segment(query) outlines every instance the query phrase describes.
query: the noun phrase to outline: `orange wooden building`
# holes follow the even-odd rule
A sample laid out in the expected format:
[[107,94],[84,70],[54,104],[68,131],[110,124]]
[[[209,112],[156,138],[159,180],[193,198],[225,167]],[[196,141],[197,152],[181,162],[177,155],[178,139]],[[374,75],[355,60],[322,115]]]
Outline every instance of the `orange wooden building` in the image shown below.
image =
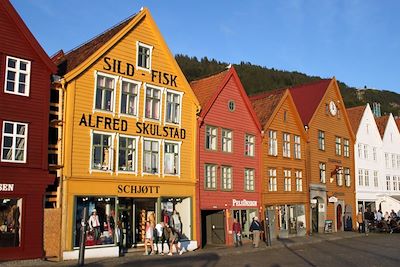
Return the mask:
[[288,89],[284,89],[260,94],[251,97],[252,104],[260,121],[263,130],[262,151],[262,185],[261,192],[262,196],[261,200],[266,212],[270,228],[271,238],[304,235],[309,231],[309,212],[308,185],[306,177],[306,133],[294,102]]
[[309,183],[309,189],[311,221],[311,232],[330,232],[350,230],[355,227],[355,206],[354,161],[354,148],[355,136],[352,130],[336,79],[333,78],[295,87],[289,89],[301,117],[308,139],[306,150],[307,176]]

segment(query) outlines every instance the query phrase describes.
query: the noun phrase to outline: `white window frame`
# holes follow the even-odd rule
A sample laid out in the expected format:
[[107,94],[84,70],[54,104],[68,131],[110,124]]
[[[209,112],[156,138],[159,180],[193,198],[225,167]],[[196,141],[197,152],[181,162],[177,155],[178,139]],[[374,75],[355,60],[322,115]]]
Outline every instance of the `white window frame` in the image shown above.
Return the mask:
[[278,154],[278,148],[277,135],[277,131],[273,130],[269,130],[268,135],[269,140],[268,141],[268,154],[272,156],[277,156]]
[[[133,174],[137,175],[138,171],[138,156],[139,142],[139,138],[138,136],[134,136],[121,134],[117,134],[117,137],[116,152],[119,153],[115,156],[117,157],[116,164],[116,171],[117,175],[120,174]],[[119,154],[120,148],[119,144],[120,138],[127,138],[134,139],[135,145],[135,153],[134,155],[135,159],[134,166],[133,164],[134,170],[133,171],[129,171],[119,170]]]
[[322,162],[319,162],[319,170],[320,182],[322,183],[326,183],[326,163]]
[[303,185],[302,180],[303,182],[302,176],[302,172],[301,170],[297,170],[295,171],[296,183],[296,191],[298,192],[302,192],[303,190]]
[[325,151],[325,132],[321,130],[318,130],[318,146],[319,150]]
[[[152,68],[152,55],[153,49],[154,47],[152,46],[139,41],[137,41],[136,44],[136,67],[139,71],[140,70],[148,72],[151,72]],[[150,50],[149,60],[148,65],[149,63],[149,68],[144,68],[146,67],[139,66],[139,48],[140,46],[144,47]]]
[[396,167],[396,155],[395,154],[391,154],[391,164],[392,162],[391,166],[394,170]]
[[255,135],[245,133],[245,151],[244,155],[246,156],[253,157],[255,156],[255,152],[256,144],[255,146],[256,140],[256,139]]
[[[20,163],[26,163],[27,161],[27,153],[28,133],[28,123],[19,122],[11,121],[3,121],[2,132],[2,136],[1,157],[1,162]],[[20,138],[24,138],[24,151],[23,158],[25,158],[21,161],[19,160],[15,160],[16,139],[17,137]],[[4,154],[4,137],[7,137],[5,136],[13,138],[12,139],[12,148],[11,146],[12,154],[12,158],[11,160],[5,159],[3,159]],[[6,122],[13,125],[13,134],[5,133],[5,126]],[[21,135],[17,133],[17,125],[22,125],[25,127],[25,131],[24,135]]]
[[[210,164],[206,163],[204,166],[204,186],[205,190],[217,190],[217,165],[215,164]],[[210,176],[210,177],[206,174],[208,174],[208,168],[210,168],[210,173],[211,175],[214,174],[214,176]],[[212,185],[209,188],[208,184]],[[209,180],[210,179],[212,180]]]
[[284,169],[284,191],[286,192],[290,192],[291,190],[291,170],[287,169]]
[[251,168],[245,168],[244,173],[244,188],[246,192],[254,192],[255,190],[255,170]]
[[[181,126],[182,110],[182,103],[184,92],[177,91],[166,88],[165,87],[164,94],[164,124],[168,125],[177,126]],[[173,94],[179,95],[179,107],[177,123],[167,121],[167,103],[168,99],[167,95],[168,93]]]
[[[18,58],[10,56],[6,56],[5,68],[4,79],[4,91],[5,93],[28,97],[30,93],[30,88],[31,66],[31,61],[26,59]],[[8,75],[7,75],[9,70],[15,72],[14,89],[13,91],[8,91],[6,90],[7,86],[7,79]],[[25,88],[25,93],[19,93],[18,90],[20,81],[19,80],[20,74],[24,74],[26,75]],[[9,59],[15,60],[17,61],[15,69],[8,67],[8,63]],[[25,62],[27,66],[27,70],[26,71],[20,70],[20,62]]]
[[358,149],[358,158],[362,159],[363,157],[363,152],[362,154],[363,148],[363,147],[361,143],[360,143],[357,145]]
[[336,156],[340,156],[342,155],[342,151],[341,146],[342,146],[341,137],[337,136],[335,138],[335,154]]
[[387,153],[384,154],[385,158],[385,167],[388,168],[389,168],[389,154]]
[[[217,127],[210,125],[206,125],[205,128],[205,149],[211,151],[217,151],[218,149],[218,127]],[[208,131],[209,127],[211,130],[210,140],[209,145],[211,146],[207,147]],[[213,134],[213,130],[215,130],[215,135]]]
[[[101,112],[105,113],[112,114],[114,115],[116,111],[116,97],[117,83],[119,79],[119,77],[115,75],[112,75],[107,73],[101,72],[96,70],[95,72],[94,70],[94,88],[93,101],[93,105],[92,112]],[[113,93],[111,97],[112,98],[111,103],[111,111],[106,110],[102,109],[97,109],[96,106],[96,100],[97,82],[99,74],[101,76],[102,76],[114,79],[114,86]]]
[[350,168],[344,168],[344,172],[345,184],[346,187],[350,187],[351,185],[351,181]]
[[336,178],[337,186],[343,186],[343,168],[342,168],[336,172]]
[[373,171],[374,177],[374,187],[378,187],[379,186],[378,175],[378,171],[376,170]]
[[291,153],[290,149],[291,145],[291,134],[287,133],[283,133],[282,137],[282,141],[283,157],[291,158]]
[[[113,163],[114,161],[114,154],[115,150],[114,149],[115,145],[114,142],[116,133],[105,132],[90,129],[90,156],[89,169],[89,173],[95,172],[108,173],[112,173],[114,169]],[[109,135],[111,139],[110,149],[109,156],[109,169],[107,170],[92,169],[93,151],[93,134]]]
[[373,161],[375,161],[376,163],[377,159],[377,148],[375,147],[373,147]]
[[274,168],[269,168],[268,173],[269,177],[269,191],[272,192],[276,192],[277,190],[277,184],[276,169]]
[[[231,129],[223,128],[221,130],[221,150],[224,152],[230,153],[232,152],[233,144],[233,132]],[[228,134],[229,137],[224,136],[224,132]],[[225,143],[227,147],[225,149],[224,145],[224,141],[227,143]]]
[[366,169],[364,171],[364,185],[367,187],[369,187],[370,182],[369,179],[369,171],[370,170]]
[[232,191],[233,189],[233,168],[230,166],[221,166],[221,190],[224,191]]
[[397,185],[397,176],[393,176],[392,180],[393,178],[393,191],[397,191],[398,190]]
[[[163,160],[163,166],[162,170],[163,176],[175,176],[179,177],[181,174],[181,149],[182,141],[175,141],[167,140],[163,140],[162,144]],[[165,143],[168,143],[173,144],[178,146],[178,160],[177,164],[178,166],[178,170],[176,174],[172,174],[168,173],[165,172],[165,153],[166,155],[165,148]]]
[[400,169],[400,155],[398,154],[396,155],[397,163],[397,169]]
[[[142,145],[141,154],[141,162],[142,160],[141,169],[141,174],[143,175],[147,175],[160,176],[161,174],[161,141],[160,139],[150,138],[141,138],[141,147]],[[153,142],[154,141],[158,143],[158,172],[154,173],[145,172],[144,169],[145,169],[144,166],[145,162],[144,159],[145,155],[144,151],[145,147],[144,145],[145,141],[149,141]]]
[[360,186],[364,186],[364,173],[363,169],[358,169],[358,185]]
[[301,139],[299,135],[294,135],[294,158],[297,159],[301,159]]
[[[165,88],[150,84],[146,83],[144,83],[143,89],[144,87],[143,96],[144,100],[143,105],[143,119],[144,121],[148,121],[160,123],[161,122],[162,114],[162,109],[163,97],[165,89]],[[146,116],[146,107],[147,89],[149,88],[159,90],[160,92],[159,108],[158,109],[159,117],[158,119],[148,118]]]
[[[120,80],[120,84],[119,88],[120,90],[119,103],[119,107],[118,111],[119,115],[128,117],[137,118],[138,118],[139,114],[139,104],[141,88],[142,82],[137,81],[125,78],[122,77]],[[122,86],[123,82],[131,83],[136,85],[137,87],[137,95],[135,100],[136,114],[134,114],[122,113],[121,107],[122,103]]]
[[349,139],[343,138],[343,156],[348,158],[349,156],[350,158],[350,141]]
[[386,175],[386,189],[387,191],[391,191],[391,179],[390,175]]
[[364,159],[368,159],[369,157],[369,152],[368,145],[366,144],[364,144]]

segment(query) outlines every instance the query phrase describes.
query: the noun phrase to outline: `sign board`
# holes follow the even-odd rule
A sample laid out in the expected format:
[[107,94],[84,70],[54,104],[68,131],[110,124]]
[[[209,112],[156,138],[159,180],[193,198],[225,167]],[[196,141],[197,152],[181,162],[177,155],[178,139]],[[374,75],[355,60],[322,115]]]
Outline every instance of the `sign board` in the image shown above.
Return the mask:
[[333,231],[333,221],[331,220],[325,220],[324,231],[326,233],[332,233]]
[[14,191],[14,184],[0,184],[0,192],[3,191],[3,192],[5,191],[10,192]]
[[330,196],[332,197],[329,197],[328,201],[331,203],[335,203],[339,200],[334,196]]
[[243,199],[242,200],[232,199],[232,206],[235,207],[247,207],[245,206],[249,207],[249,206],[253,207],[257,207],[257,201],[253,200],[249,200]]

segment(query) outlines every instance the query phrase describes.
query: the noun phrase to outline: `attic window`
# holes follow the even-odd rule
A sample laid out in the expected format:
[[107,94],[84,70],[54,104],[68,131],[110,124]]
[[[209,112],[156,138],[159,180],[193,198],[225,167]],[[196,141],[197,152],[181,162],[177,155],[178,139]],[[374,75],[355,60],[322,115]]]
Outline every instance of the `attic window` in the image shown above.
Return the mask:
[[229,111],[233,112],[235,109],[235,104],[234,100],[230,100],[228,103],[228,107]]
[[283,116],[283,121],[286,122],[287,122],[287,110],[285,110]]
[[137,42],[137,67],[138,69],[147,70],[147,71],[151,70],[151,60],[153,47],[140,42]]

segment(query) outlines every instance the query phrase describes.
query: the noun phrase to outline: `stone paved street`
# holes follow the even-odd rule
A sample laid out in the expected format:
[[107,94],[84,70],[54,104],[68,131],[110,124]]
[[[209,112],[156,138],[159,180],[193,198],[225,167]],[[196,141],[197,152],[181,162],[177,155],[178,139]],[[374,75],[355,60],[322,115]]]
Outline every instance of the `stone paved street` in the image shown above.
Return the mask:
[[[181,256],[143,256],[138,253],[128,253],[125,257],[104,259],[89,259],[85,260],[85,266],[99,267],[106,266],[139,266],[143,267],[172,266],[187,267],[191,266],[202,267],[233,266],[248,267],[267,266],[271,267],[292,266],[338,266],[342,267],[349,266],[399,266],[400,258],[400,234],[371,234],[367,237],[353,233],[320,235],[302,238],[297,238],[274,242],[273,247],[263,247],[256,249],[252,248],[248,245],[240,248],[221,248],[215,247],[186,253]],[[77,261],[56,263],[35,260],[29,261],[11,262],[0,264],[6,266],[77,266]]]

